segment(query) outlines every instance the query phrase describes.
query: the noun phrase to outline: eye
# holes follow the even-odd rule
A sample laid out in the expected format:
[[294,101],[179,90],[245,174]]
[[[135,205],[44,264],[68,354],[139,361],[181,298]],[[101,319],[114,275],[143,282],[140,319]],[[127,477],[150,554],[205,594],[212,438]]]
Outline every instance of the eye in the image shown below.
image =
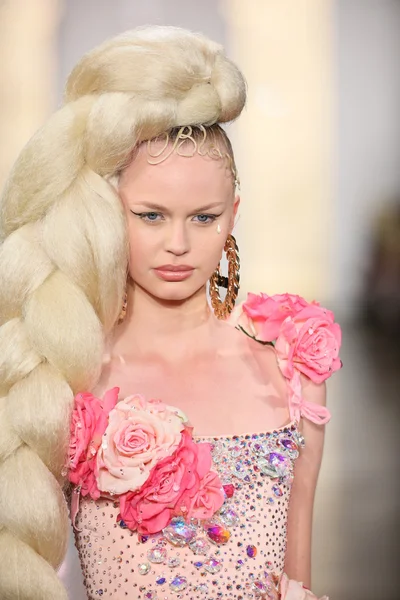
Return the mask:
[[212,223],[217,217],[217,215],[207,214],[198,214],[200,215],[195,215],[194,219],[195,218],[197,218],[199,223],[204,224]]
[[146,222],[153,223],[159,221],[158,217],[162,217],[162,215],[163,214],[152,211],[148,212],[137,213],[131,210],[131,212],[142,220]]

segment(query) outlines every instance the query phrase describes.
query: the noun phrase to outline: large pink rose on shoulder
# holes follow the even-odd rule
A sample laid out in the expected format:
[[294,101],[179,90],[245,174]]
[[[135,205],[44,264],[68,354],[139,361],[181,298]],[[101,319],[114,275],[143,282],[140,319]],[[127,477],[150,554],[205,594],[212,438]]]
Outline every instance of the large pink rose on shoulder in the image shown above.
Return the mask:
[[210,471],[211,463],[211,449],[209,444],[203,443],[195,444],[186,428],[182,433],[181,441],[176,451],[156,464],[147,480],[138,492],[125,494],[120,497],[120,516],[132,530],[137,530],[143,534],[157,533],[169,524],[173,516],[182,515],[186,518],[203,515],[208,518],[221,507],[224,500],[223,488],[218,476]]
[[334,315],[314,301],[310,303],[300,296],[288,294],[269,296],[265,294],[248,294],[247,300],[234,310],[229,321],[233,325],[241,329],[248,335],[261,343],[275,345],[279,365],[282,372],[287,378],[291,379],[295,369],[303,373],[316,383],[321,383],[342,366],[339,357],[339,350],[341,342],[341,330],[339,325],[334,322]]
[[102,436],[106,428],[108,415],[118,401],[119,387],[114,387],[105,393],[103,399],[99,399],[91,393],[87,392],[77,394],[74,400],[74,406],[70,426],[70,431],[68,473],[68,478],[73,484],[81,486],[81,492],[83,496],[89,494],[95,500],[100,496],[95,476],[95,462],[94,458],[101,443]]
[[284,376],[291,379],[296,369],[306,375],[315,383],[321,383],[333,373],[341,368],[341,361],[338,356],[341,343],[341,330],[339,325],[335,323],[333,313],[321,307],[313,305],[308,305],[292,317],[288,317],[282,324],[275,345],[279,365]]
[[157,400],[146,401],[141,395],[134,395],[121,400],[109,414],[107,428],[104,433],[102,442],[97,455],[97,480],[99,489],[104,492],[112,494],[123,494],[129,491],[136,491],[144,484],[156,462],[173,453],[181,441],[181,433],[185,426],[186,417],[179,411]]
[[258,295],[249,293],[245,302],[234,309],[229,320],[231,324],[242,326],[246,333],[249,333],[259,341],[264,342],[271,342],[275,340],[279,333],[281,325],[286,318],[295,314],[308,305],[306,301],[299,296],[291,294],[285,294],[270,296],[262,293]]

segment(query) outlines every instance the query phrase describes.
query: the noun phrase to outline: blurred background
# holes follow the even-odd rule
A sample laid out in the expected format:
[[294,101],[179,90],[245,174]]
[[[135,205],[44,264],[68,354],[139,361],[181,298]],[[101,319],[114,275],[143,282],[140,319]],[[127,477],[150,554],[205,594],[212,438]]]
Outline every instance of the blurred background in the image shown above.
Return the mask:
[[[236,232],[241,258],[242,298],[248,292],[296,292],[311,300],[315,298],[333,310],[343,327],[343,370],[328,383],[329,404],[333,417],[327,429],[325,453],[316,499],[313,553],[313,587],[318,594],[327,593],[331,600],[397,600],[400,596],[398,584],[399,538],[398,462],[399,450],[400,281],[400,0],[18,0],[0,0],[0,186],[22,147],[44,120],[61,104],[65,79],[79,57],[105,38],[142,24],[170,24],[197,30],[222,43],[244,72],[249,84],[249,102],[239,122],[227,127],[236,149],[241,181],[242,204]],[[76,555],[72,543],[69,559],[60,572],[69,587],[71,600],[85,599]]]

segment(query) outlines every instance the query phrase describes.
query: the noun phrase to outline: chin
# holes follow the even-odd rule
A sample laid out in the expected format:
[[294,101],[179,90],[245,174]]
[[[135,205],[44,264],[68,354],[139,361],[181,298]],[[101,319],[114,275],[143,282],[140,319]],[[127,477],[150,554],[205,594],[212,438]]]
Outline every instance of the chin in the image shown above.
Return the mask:
[[191,282],[191,285],[185,284],[187,282],[167,282],[153,290],[149,290],[155,297],[165,301],[183,301],[191,297],[197,293],[205,284],[194,285]]

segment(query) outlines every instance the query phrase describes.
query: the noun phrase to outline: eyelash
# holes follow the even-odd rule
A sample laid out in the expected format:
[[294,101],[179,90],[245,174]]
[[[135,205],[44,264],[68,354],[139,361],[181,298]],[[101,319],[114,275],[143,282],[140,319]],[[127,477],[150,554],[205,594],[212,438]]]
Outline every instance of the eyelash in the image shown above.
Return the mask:
[[[157,212],[153,211],[138,213],[131,211],[134,215],[138,217],[142,220],[146,222],[151,224],[159,222],[158,220],[154,219],[148,219],[149,215],[153,215],[162,216],[162,214]],[[203,225],[207,225],[213,223],[220,215],[200,213],[200,214],[194,216],[201,217],[206,217],[212,220],[204,221],[198,221],[199,224]]]

